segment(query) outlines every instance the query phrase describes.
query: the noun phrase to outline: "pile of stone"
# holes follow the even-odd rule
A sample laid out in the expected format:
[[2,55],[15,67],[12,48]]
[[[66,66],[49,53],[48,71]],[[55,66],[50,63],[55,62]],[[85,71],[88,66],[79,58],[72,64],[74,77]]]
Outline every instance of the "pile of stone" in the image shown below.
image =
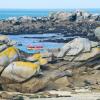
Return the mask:
[[[70,77],[70,78],[67,76],[69,84],[69,86],[67,86],[67,88],[70,87],[74,89],[74,90],[78,88],[82,88],[87,89],[94,91],[97,90],[95,91],[100,91],[100,76],[99,78],[100,72],[100,46],[99,42],[95,41],[90,41],[89,39],[85,38],[76,38],[71,41],[65,44],[61,49],[57,56],[59,63],[58,61],[57,67],[59,67],[59,69],[64,70],[68,70],[72,71],[73,76]],[[95,33],[95,35],[99,41],[100,39],[100,28],[98,28],[100,27],[96,28]],[[60,79],[60,82],[62,85],[63,81],[62,83]],[[66,88],[65,86],[64,90]],[[64,86],[63,84],[62,87]]]
[[100,21],[100,15],[98,14],[92,14],[82,10],[77,10],[74,12],[65,12],[63,11],[50,13],[49,17],[51,18],[49,19],[56,21],[56,20],[61,21],[66,21],[64,20],[69,21],[81,21],[85,20],[92,21]]
[[0,38],[0,83],[2,84],[1,86],[5,85],[4,86],[3,89],[6,90],[5,88],[7,87],[4,87],[8,84],[10,84],[11,86],[11,84],[15,85],[15,83],[18,84],[16,83],[20,83],[27,80],[33,76],[37,74],[39,74],[40,70],[40,64],[42,64],[42,65],[46,63],[47,63],[45,59],[42,59],[42,56],[41,59],[39,55],[39,57],[36,55],[34,55],[36,61],[36,57],[38,61],[33,63],[31,62],[22,61],[21,59],[21,55],[18,49],[14,47],[13,43],[12,42],[8,37],[4,36],[1,35]]
[[[17,48],[11,45],[8,45],[9,41],[11,41],[8,37],[0,36],[0,46],[1,48],[4,44],[8,46],[0,51],[0,83],[3,90],[8,91],[24,92],[30,93],[37,92],[41,90],[43,91],[46,90],[54,90],[52,89],[59,90],[70,90],[75,89],[78,85],[78,87],[82,87],[92,89],[97,88],[95,89],[100,89],[100,85],[99,87],[100,82],[100,78],[98,77],[100,74],[100,50],[99,43],[94,41],[90,41],[89,39],[83,38],[76,38],[69,42],[64,45],[58,53],[57,58],[53,59],[49,62],[48,63],[48,58],[52,57],[52,56],[49,52],[47,53],[37,53],[29,56],[25,58],[22,58],[21,54]],[[97,28],[97,31],[95,31],[95,35],[99,34]],[[54,54],[53,57],[55,57]]]
[[43,69],[48,68],[45,66],[47,63],[46,57],[48,56],[47,52],[46,54],[42,54],[38,53],[27,57],[28,58],[22,58],[21,54],[17,48],[11,45],[8,45],[10,40],[8,37],[4,36],[0,36],[0,47],[2,47],[5,43],[6,45],[6,47],[1,50],[0,53],[0,83],[3,90],[7,91],[11,91],[24,92],[31,93],[36,92],[46,87],[51,85],[49,84],[50,80],[56,80],[62,77],[71,74],[73,74],[69,71],[65,71],[55,70],[49,71],[51,70],[46,71]]
[[27,16],[15,17],[11,17],[4,20],[0,20],[0,34],[17,34],[15,35],[22,34],[26,34],[43,33],[64,33],[64,35],[72,35],[70,36],[80,35],[81,37],[81,33],[84,37],[84,33],[86,37],[87,34],[93,34],[93,30],[97,27],[100,26],[100,22],[99,24],[100,19],[100,15],[98,14],[92,14],[84,11],[78,10],[79,11],[71,12],[63,12],[65,11],[55,12],[52,13],[48,16],[44,17],[35,17]]

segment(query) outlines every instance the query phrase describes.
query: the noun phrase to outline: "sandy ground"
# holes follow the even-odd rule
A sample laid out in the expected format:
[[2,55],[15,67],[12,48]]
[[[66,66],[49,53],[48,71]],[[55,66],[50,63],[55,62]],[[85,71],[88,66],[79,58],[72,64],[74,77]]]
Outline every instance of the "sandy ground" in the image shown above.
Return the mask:
[[[19,94],[24,97],[22,98],[24,99],[20,99],[16,98],[18,99],[15,99],[11,98],[13,99],[8,99],[0,98],[0,100],[100,100],[100,92],[79,92],[81,93],[77,92],[79,93],[74,93],[66,91],[49,91],[50,94],[57,94],[59,95],[57,96],[59,97],[48,98],[42,98],[44,97],[40,98],[35,98],[31,96],[35,94],[28,94],[20,93],[14,92],[16,93],[12,92],[6,92],[6,93],[11,95],[14,94]],[[3,93],[3,97],[7,97],[8,96],[4,94],[5,92]],[[61,97],[60,98],[59,96],[63,96]],[[0,93],[2,93],[1,91]]]
[[46,98],[32,99],[28,99],[31,100],[100,100],[100,93],[82,93],[80,94],[74,94],[70,97],[66,97],[52,98]]
[[100,100],[100,93],[79,93],[75,94],[71,94],[69,96],[69,94],[65,96],[67,97],[63,97],[51,98],[35,98],[37,99],[33,98],[35,99],[30,99],[26,98],[25,100]]

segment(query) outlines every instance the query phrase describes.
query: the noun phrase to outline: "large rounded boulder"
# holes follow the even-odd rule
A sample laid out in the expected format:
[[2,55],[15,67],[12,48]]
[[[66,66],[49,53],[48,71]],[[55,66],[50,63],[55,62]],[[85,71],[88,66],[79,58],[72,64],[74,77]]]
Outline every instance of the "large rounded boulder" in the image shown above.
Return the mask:
[[16,81],[14,82],[22,82],[28,79],[34,75],[39,74],[40,69],[40,65],[38,64],[28,62],[16,61],[18,62],[13,62],[7,66],[4,70],[1,75],[2,79],[8,79],[12,81],[12,82]]

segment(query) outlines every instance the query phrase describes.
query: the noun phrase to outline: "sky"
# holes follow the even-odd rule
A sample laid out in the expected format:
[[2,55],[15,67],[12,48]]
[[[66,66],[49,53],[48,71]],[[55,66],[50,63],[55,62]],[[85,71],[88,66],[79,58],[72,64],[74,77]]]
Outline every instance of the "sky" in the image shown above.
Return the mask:
[[100,8],[100,0],[0,0],[0,8],[13,8],[17,9],[15,8],[24,9],[60,9],[64,8],[62,9],[69,8]]

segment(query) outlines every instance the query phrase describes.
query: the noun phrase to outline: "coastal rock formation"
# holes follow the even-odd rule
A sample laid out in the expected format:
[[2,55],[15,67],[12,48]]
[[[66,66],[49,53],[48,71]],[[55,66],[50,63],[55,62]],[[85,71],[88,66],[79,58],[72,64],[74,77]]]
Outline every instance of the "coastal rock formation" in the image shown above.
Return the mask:
[[10,47],[0,53],[0,64],[1,66],[5,66],[9,64],[14,61],[18,60],[20,55],[19,54],[19,53],[17,49],[13,47]]
[[[57,79],[62,78],[64,80],[65,78],[64,79],[61,77],[67,76],[69,77],[73,76],[71,71],[64,71],[56,70],[56,69],[51,71],[45,69],[48,69],[46,64],[48,63],[46,58],[42,58],[45,57],[49,57],[49,55],[46,56],[47,52],[46,55],[44,52],[43,54],[39,53],[33,55],[26,58],[21,58],[21,52],[20,54],[19,50],[12,46],[11,47],[7,46],[7,48],[0,52],[0,83],[3,90],[8,91],[13,91],[26,92],[31,93],[36,92],[49,86],[50,87],[49,85],[52,80],[54,80],[53,83],[55,80],[55,84],[57,84],[58,86],[57,85],[58,89],[61,85],[59,87],[59,79],[57,82]],[[68,80],[64,81],[62,84],[67,81]],[[10,41],[9,39],[8,43]],[[5,43],[1,44],[4,45],[4,44]]]
[[0,51],[2,51],[7,48],[7,45],[5,44],[0,44]]
[[57,88],[61,89],[66,87],[70,85],[70,83],[67,76],[60,78],[54,81],[56,82],[54,82],[55,88]]
[[[0,85],[4,91],[10,91],[28,93],[32,93],[40,91],[51,90],[70,90],[74,89],[75,91],[75,87],[79,87],[79,88],[83,87],[85,88],[92,89],[97,88],[95,89],[100,89],[99,82],[100,84],[100,78],[98,77],[100,74],[100,52],[99,43],[94,41],[90,41],[89,39],[85,38],[77,38],[67,43],[62,47],[60,51],[58,50],[51,50],[52,52],[52,54],[51,54],[49,49],[48,52],[44,53],[38,53],[31,55],[24,53],[20,52],[18,49],[12,46],[9,47],[7,44],[7,48],[2,51],[0,51]],[[51,61],[47,60],[51,57]],[[56,57],[57,53],[59,55]],[[4,45],[4,44],[5,43],[1,44]]]
[[[98,20],[98,19],[100,16],[99,14],[94,14],[87,12],[83,10],[77,10],[75,11],[67,13],[69,12],[61,12],[63,11],[59,12],[53,13],[53,16],[56,15],[60,16],[58,15],[62,16],[62,15],[71,21],[75,21],[79,19],[80,21],[85,20],[90,20],[91,19]],[[70,18],[73,18],[75,20],[70,20]]]
[[5,36],[1,36],[1,40],[0,43],[1,43],[0,47],[4,49],[5,50],[0,51],[0,82],[1,86],[3,89],[4,90],[9,90],[7,91],[13,90],[11,91],[16,91],[17,88],[17,91],[22,92],[35,92],[45,87],[47,83],[49,78],[47,76],[46,80],[43,76],[43,79],[36,78],[36,76],[40,74],[40,65],[44,66],[47,62],[47,60],[42,58],[41,54],[40,53],[36,54],[35,54],[31,57],[31,61],[29,61],[29,59],[25,61],[19,61],[23,58],[20,59],[21,55],[22,54],[20,54],[18,49],[12,46],[10,46],[14,44],[8,45],[7,44],[7,48],[3,48],[3,47],[5,44],[5,43],[9,44],[7,43],[11,41],[10,38],[9,41],[6,41],[4,40],[9,39]]
[[92,14],[82,10],[77,10],[73,12],[62,12],[64,11],[50,13],[49,15],[50,19],[54,20],[55,21],[78,21],[76,22],[86,20],[92,21],[100,21],[100,20],[99,20],[100,16],[99,14]]
[[81,53],[89,52],[91,49],[91,48],[96,47],[98,46],[98,42],[94,42],[89,40],[90,39],[82,38],[78,37],[80,38],[75,38],[75,39],[67,43],[62,47],[61,51],[58,55],[58,57],[62,57],[66,55],[67,56],[75,56]]
[[[80,11],[70,12],[62,12],[64,11],[59,12],[55,12],[51,13],[48,17],[32,17],[28,16],[16,17],[11,17],[7,19],[3,20],[0,20],[0,34],[11,34],[15,35],[22,34],[33,34],[37,33],[41,34],[46,33],[60,33],[64,35],[65,37],[68,36],[75,36],[88,37],[90,39],[95,39],[94,32],[95,28],[100,26],[100,22],[99,24],[100,19],[100,15],[96,14],[91,14],[84,11],[82,11],[78,10]],[[69,41],[61,40],[64,42],[68,42]],[[55,38],[54,40],[50,40],[52,41],[56,41]]]
[[49,18],[54,21],[60,21],[58,22],[63,21],[69,21],[70,19],[73,15],[72,13],[59,12],[54,13],[56,12],[51,13],[49,14]]
[[[13,40],[11,40],[8,38],[8,36],[5,35],[0,35],[0,45],[1,47],[4,48],[4,47],[7,48],[4,46],[3,45],[6,45],[6,46],[13,46],[17,44],[17,42]],[[2,46],[1,46],[2,45]],[[3,47],[2,46],[3,46]]]
[[39,74],[40,66],[41,65],[37,64],[28,62],[17,61],[19,62],[14,62],[8,65],[4,70],[1,75],[2,80],[3,79],[7,79],[11,80],[11,82],[15,81],[16,82],[22,82],[37,74]]
[[0,35],[0,43],[8,43],[9,42],[9,38],[8,37],[4,35]]
[[[3,80],[5,79],[4,78],[0,78],[2,79],[2,84],[1,82],[3,90],[10,91],[16,91],[26,93],[32,93],[37,92],[42,89],[49,88],[50,90],[50,82],[53,81],[54,81],[62,77],[67,76],[67,71],[53,70],[55,71],[49,72],[51,71],[44,72],[43,76],[39,77],[34,76],[25,81],[21,82],[12,82],[12,84],[10,80],[10,83],[8,79]],[[52,87],[53,89],[53,84]]]
[[100,27],[97,27],[95,30],[95,35],[100,41]]
[[78,64],[84,63],[88,61],[89,59],[93,59],[94,58],[98,55],[100,54],[100,48],[97,46],[99,45],[98,42],[94,42],[84,38],[77,38],[73,40],[68,43],[65,44],[62,48],[57,57],[66,61],[68,61],[71,63],[69,64],[74,63],[75,63],[74,66],[78,66]]
[[48,55],[44,58],[46,59],[43,59],[43,54],[37,53],[33,55],[28,57],[27,58],[28,61],[36,62],[40,64],[40,65],[44,65],[48,63],[48,60],[47,62],[46,58]]

